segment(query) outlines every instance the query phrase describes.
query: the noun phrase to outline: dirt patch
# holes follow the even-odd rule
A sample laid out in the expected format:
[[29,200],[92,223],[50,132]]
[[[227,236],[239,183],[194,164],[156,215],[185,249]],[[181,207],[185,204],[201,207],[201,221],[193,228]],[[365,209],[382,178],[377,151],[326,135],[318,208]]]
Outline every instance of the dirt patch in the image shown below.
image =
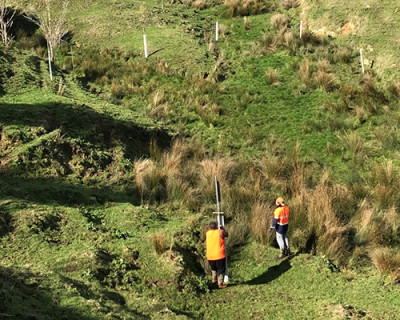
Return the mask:
[[342,26],[340,30],[340,36],[346,36],[350,34],[353,34],[355,30],[355,26],[350,21],[346,21]]

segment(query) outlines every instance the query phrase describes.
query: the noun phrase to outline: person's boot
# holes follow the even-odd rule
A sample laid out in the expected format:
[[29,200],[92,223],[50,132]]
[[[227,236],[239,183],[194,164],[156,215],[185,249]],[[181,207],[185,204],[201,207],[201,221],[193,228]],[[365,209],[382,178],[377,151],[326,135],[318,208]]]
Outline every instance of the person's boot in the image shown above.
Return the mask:
[[223,279],[224,275],[222,274],[221,273],[218,277],[218,288],[221,289],[228,287],[226,286],[228,285],[223,283]]
[[286,248],[286,256],[289,256],[291,254],[290,247],[286,247],[285,250]]
[[212,271],[212,282],[213,284],[217,282],[217,278],[216,271]]
[[281,259],[285,257],[286,255],[285,254],[285,250],[281,250],[279,255],[275,257],[277,258],[275,259]]

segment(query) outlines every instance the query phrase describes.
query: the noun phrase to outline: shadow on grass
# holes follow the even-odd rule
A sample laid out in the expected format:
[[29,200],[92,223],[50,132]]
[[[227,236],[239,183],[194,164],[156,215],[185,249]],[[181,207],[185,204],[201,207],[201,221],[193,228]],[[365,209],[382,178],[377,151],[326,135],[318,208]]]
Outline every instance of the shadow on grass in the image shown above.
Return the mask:
[[161,149],[169,147],[171,142],[171,138],[169,134],[163,130],[151,128],[141,127],[127,120],[123,120],[115,118],[121,113],[125,111],[123,108],[110,110],[113,114],[100,113],[86,105],[69,104],[59,103],[25,104],[0,104],[0,124],[5,125],[10,125],[34,127],[43,127],[48,133],[60,128],[62,136],[66,136],[81,141],[107,148],[122,145],[126,156],[131,159],[150,155],[150,148],[152,143],[156,143]]
[[140,205],[140,197],[137,190],[128,186],[124,187],[119,187],[121,191],[116,191],[113,186],[106,187],[79,185],[63,179],[49,178],[25,178],[13,175],[11,173],[1,176],[1,169],[0,172],[0,200],[4,199],[15,198],[22,199],[41,204],[53,204],[55,203],[67,206],[92,205],[102,204],[107,201],[120,202],[127,202],[136,205]]
[[[76,308],[67,306],[62,306],[62,298],[59,294],[64,291],[64,295],[69,298],[68,301],[77,301],[75,298],[71,300],[71,296],[74,292],[65,292],[66,288],[57,282],[53,281],[42,276],[12,268],[0,267],[0,319],[5,319],[32,320],[39,319],[43,320],[52,319],[69,319],[92,320],[99,318],[99,314],[94,315],[92,307],[89,304],[83,303]],[[128,310],[134,319],[147,319],[149,318],[135,311]],[[85,299],[97,297],[91,292],[87,295],[81,295]],[[77,291],[78,295],[85,289],[81,284]],[[106,317],[100,310],[100,315]],[[49,286],[54,284],[54,289]],[[107,307],[104,311],[109,312]],[[71,283],[66,282],[66,284],[71,285]],[[107,299],[111,300],[106,296]]]
[[291,267],[290,261],[296,256],[297,256],[297,252],[295,255],[292,255],[282,260],[280,264],[271,267],[266,271],[260,275],[253,279],[245,282],[242,284],[255,285],[259,285],[266,284],[278,278],[283,274],[292,268]]

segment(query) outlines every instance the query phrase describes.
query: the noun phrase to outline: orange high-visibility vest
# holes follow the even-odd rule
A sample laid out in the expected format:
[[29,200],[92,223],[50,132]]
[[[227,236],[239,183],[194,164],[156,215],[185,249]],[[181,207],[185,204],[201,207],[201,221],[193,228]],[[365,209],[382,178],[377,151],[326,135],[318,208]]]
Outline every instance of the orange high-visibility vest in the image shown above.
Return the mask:
[[211,230],[207,231],[206,236],[206,252],[207,260],[211,261],[218,260],[225,258],[225,247],[224,240],[221,236],[220,234],[220,230],[216,229],[215,230]]
[[284,207],[279,207],[275,209],[274,214],[274,218],[279,220],[276,222],[281,225],[285,225],[288,224],[289,218],[289,208],[286,206],[282,206]]

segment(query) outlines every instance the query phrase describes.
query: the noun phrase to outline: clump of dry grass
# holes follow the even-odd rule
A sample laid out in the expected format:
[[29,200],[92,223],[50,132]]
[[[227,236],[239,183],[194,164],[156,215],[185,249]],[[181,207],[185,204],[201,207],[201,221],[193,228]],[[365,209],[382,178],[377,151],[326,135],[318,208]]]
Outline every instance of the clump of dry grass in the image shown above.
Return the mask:
[[153,92],[150,101],[148,108],[149,110],[149,116],[154,119],[159,119],[167,116],[168,114],[168,101],[166,101],[166,96],[164,91],[159,89],[158,89]]
[[162,171],[153,160],[147,159],[143,159],[135,162],[134,166],[135,170],[135,181],[141,195],[141,203],[143,204],[144,199],[153,200],[153,198],[159,198],[160,194],[159,192],[161,191],[164,185],[164,181],[163,181],[165,177]]
[[349,239],[350,233],[349,227],[339,220],[334,210],[333,204],[335,199],[340,195],[340,188],[335,187],[331,182],[328,172],[324,172],[319,183],[314,190],[307,193],[305,197],[307,201],[307,209],[308,221],[310,228],[310,236],[317,238],[317,251],[321,252],[339,264],[345,264],[350,255],[350,243]]
[[249,223],[249,227],[251,231],[257,239],[263,243],[269,243],[272,235],[270,231],[270,227],[272,222],[273,216],[273,211],[271,207],[267,204],[263,202],[257,201],[253,206],[251,212],[251,217]]
[[339,47],[337,53],[337,57],[340,62],[346,63],[350,63],[351,61],[352,54],[352,50],[350,48],[344,47]]
[[394,83],[390,84],[390,85],[388,90],[396,97],[400,99],[400,83]]
[[357,132],[353,131],[348,131],[341,134],[339,132],[337,135],[339,139],[343,144],[345,146],[350,150],[351,150],[353,154],[353,158],[361,158],[366,159],[372,153],[372,149],[371,144],[363,139]]
[[337,87],[337,83],[335,78],[333,74],[327,72],[325,71],[319,70],[315,73],[314,78],[315,82],[319,87],[328,92],[332,91]]
[[393,283],[399,283],[400,279],[400,253],[396,252],[392,249],[387,247],[380,247],[373,250],[370,254],[371,259],[373,264],[381,274],[389,274],[391,277]]
[[251,29],[250,22],[250,18],[247,16],[245,16],[243,20],[245,30],[249,30]]
[[249,237],[249,230],[248,225],[245,221],[237,219],[235,219],[235,220],[231,222],[227,228],[228,233],[229,231],[229,236],[227,239],[227,243],[226,243],[228,248],[232,248],[236,246],[243,245],[248,237]]
[[305,86],[307,88],[309,88],[311,85],[311,64],[310,60],[306,58],[307,59],[302,60],[301,65],[300,63],[299,75],[302,82]]
[[268,69],[265,74],[266,80],[268,84],[273,85],[279,85],[280,83],[278,74],[277,70],[272,68],[268,68]]
[[373,188],[371,193],[373,198],[375,202],[379,208],[388,208],[396,204],[399,198],[400,186],[400,173],[398,169],[393,165],[392,161],[389,161],[385,164],[378,164],[372,168],[371,175],[372,173],[372,179],[371,184]]
[[263,0],[225,0],[224,2],[225,8],[225,12],[226,16],[230,17],[239,16],[246,16],[258,14],[266,12],[274,9],[273,3],[269,1]]
[[264,33],[260,41],[259,40],[259,44],[261,47],[261,51],[275,51],[278,49],[278,45],[277,44],[276,39],[273,35],[265,33]]
[[286,29],[289,22],[289,18],[286,16],[282,14],[276,14],[272,16],[270,22],[271,20],[271,25],[275,28],[280,30],[284,28]]
[[291,9],[292,8],[296,8],[300,5],[299,2],[300,1],[294,0],[284,0],[282,3],[283,8],[287,10]]
[[225,24],[220,23],[218,27],[219,32],[219,36],[221,37],[225,37],[229,32],[229,27]]
[[157,232],[152,235],[152,240],[154,248],[157,254],[161,254],[165,252],[166,250],[166,241],[165,236],[164,234],[160,232]]

